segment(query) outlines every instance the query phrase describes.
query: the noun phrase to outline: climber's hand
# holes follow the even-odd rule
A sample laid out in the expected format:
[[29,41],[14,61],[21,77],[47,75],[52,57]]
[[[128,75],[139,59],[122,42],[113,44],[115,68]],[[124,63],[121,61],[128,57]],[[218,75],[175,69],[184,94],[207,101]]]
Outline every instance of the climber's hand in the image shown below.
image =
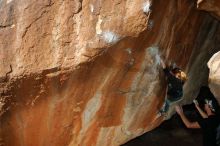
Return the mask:
[[183,114],[183,110],[181,106],[177,105],[178,106],[175,106],[176,111],[179,115]]
[[193,102],[195,105],[195,106],[199,106],[199,105],[198,101],[194,99]]
[[160,59],[160,63],[163,69],[167,67],[166,66],[163,59]]

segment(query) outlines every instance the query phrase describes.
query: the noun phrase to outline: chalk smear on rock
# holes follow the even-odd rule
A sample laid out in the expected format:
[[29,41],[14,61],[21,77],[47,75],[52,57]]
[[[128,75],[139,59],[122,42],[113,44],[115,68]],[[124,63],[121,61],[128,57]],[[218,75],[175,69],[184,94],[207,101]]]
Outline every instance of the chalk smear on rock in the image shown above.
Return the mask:
[[7,0],[7,4],[11,3],[13,0]]
[[90,9],[93,14],[94,11],[94,7],[91,3],[90,5]]
[[147,13],[151,12],[150,6],[151,8],[151,3],[152,2],[148,1],[144,3],[143,6],[143,10],[146,14]]
[[102,34],[102,38],[103,38],[105,42],[110,43],[108,44],[117,43],[119,40],[119,36],[115,34],[116,33],[109,31],[104,32]]

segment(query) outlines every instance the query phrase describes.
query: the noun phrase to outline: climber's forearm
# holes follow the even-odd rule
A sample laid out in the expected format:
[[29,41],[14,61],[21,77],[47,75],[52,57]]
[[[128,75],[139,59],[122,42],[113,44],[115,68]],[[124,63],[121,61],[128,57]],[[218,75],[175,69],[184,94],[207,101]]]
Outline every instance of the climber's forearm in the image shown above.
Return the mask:
[[162,59],[160,60],[162,68],[165,69],[166,67],[166,66],[163,60]]
[[200,114],[203,118],[208,118],[208,116],[197,104],[196,107]]
[[197,123],[199,122],[190,122],[186,116],[182,113],[181,115],[180,113],[180,116],[184,124],[187,128],[195,129],[196,128],[200,128],[199,124]]

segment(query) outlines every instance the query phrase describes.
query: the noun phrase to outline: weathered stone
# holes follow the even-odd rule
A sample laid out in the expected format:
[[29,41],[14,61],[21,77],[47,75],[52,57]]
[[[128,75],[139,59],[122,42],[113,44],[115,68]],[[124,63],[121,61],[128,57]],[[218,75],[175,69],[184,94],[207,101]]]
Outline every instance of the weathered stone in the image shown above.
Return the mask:
[[198,0],[197,2],[197,6],[199,9],[207,11],[211,13],[211,14],[219,19],[220,19],[220,1],[218,0]]
[[215,54],[214,54],[212,58],[209,60],[208,65],[210,71],[209,72],[209,85],[213,93],[218,100],[220,105],[220,52],[219,52]]
[[40,146],[44,145],[59,146],[117,146],[156,127],[163,121],[163,117],[157,117],[157,113],[163,103],[165,95],[165,81],[160,65],[160,55],[164,57],[167,62],[175,62],[188,73],[189,79],[185,86],[185,94],[183,103],[190,102],[196,94],[200,85],[207,80],[208,70],[206,63],[219,48],[218,37],[220,33],[219,22],[207,14],[196,9],[196,3],[190,0],[172,0],[168,1],[160,0],[144,1],[98,0],[3,0],[0,3],[0,40],[0,69],[1,114],[1,136],[6,146]]

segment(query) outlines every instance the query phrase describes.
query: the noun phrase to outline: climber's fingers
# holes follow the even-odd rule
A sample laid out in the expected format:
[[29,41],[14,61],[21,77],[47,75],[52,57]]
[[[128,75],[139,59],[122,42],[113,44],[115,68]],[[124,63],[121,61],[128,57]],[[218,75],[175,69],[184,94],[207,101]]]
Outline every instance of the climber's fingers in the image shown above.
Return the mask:
[[166,66],[163,59],[160,59],[160,63],[162,67],[162,68],[166,68]]
[[196,106],[198,106],[199,105],[197,100],[194,99],[193,102],[195,105]]
[[175,106],[176,111],[178,114],[182,114],[183,112],[183,110],[181,106],[177,105],[178,106]]

